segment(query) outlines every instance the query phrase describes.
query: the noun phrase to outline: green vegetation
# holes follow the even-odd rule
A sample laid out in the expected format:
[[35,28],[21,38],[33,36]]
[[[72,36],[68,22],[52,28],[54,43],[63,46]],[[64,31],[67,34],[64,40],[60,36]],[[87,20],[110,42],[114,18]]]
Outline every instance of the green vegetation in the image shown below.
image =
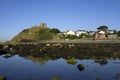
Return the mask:
[[77,59],[73,58],[69,59],[68,59],[65,61],[69,64],[73,64],[73,65],[77,63]]
[[60,30],[56,29],[58,28],[54,28],[49,31],[55,34],[60,33]]
[[118,37],[120,37],[120,31],[118,31],[117,34]]
[[80,38],[75,35],[66,35],[62,34],[58,36],[62,39],[68,39],[71,40],[78,39]]
[[118,33],[116,32],[118,31],[114,30],[114,34]]
[[18,51],[15,50],[10,50],[9,53],[14,54]]
[[45,26],[47,25],[44,23],[43,23],[38,26],[33,26],[33,27],[29,29],[25,29],[12,39],[12,41],[16,42],[27,41],[33,41],[46,40],[53,40],[57,35],[57,33],[61,32],[57,29],[51,29]]
[[96,29],[99,31],[100,30],[107,31],[108,27],[103,25],[104,26],[100,26]]

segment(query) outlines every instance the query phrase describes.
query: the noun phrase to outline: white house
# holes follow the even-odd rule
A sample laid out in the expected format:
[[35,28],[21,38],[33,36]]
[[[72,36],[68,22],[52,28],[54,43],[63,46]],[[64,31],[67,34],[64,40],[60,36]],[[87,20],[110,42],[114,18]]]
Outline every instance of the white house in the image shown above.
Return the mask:
[[105,40],[106,36],[106,33],[103,31],[99,31],[95,33],[95,38],[104,38]]
[[105,32],[104,31],[100,31],[97,33],[101,34],[105,34]]
[[66,31],[62,34],[69,35],[75,35],[75,32],[71,30],[68,30]]
[[89,35],[94,35],[96,31],[89,31],[89,33],[88,31]]
[[107,33],[110,34],[114,34],[114,30],[107,30]]
[[88,35],[88,32],[85,30],[78,30],[74,33],[77,34],[75,35],[79,37],[81,34],[85,34]]

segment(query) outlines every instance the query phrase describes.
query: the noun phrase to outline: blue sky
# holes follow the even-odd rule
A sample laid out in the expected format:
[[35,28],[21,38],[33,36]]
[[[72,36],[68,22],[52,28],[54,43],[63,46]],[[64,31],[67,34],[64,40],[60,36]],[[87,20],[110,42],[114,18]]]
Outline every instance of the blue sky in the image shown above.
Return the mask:
[[51,28],[57,28],[61,30],[62,31],[71,29],[74,30],[96,30],[96,28],[102,25],[105,25],[109,27],[109,29],[113,29],[120,30],[120,0],[0,0],[0,41],[6,41],[11,39],[21,31],[24,29],[29,28],[32,26],[37,25],[38,25],[43,22],[47,23],[47,26]]

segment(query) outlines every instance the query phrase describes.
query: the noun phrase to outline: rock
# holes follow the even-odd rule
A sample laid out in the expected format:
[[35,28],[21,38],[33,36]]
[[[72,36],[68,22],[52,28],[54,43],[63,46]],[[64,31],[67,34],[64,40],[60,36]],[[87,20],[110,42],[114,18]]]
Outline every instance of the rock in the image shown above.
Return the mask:
[[73,44],[69,44],[68,47],[71,48],[75,47],[75,45]]
[[4,55],[3,57],[7,59],[8,58],[12,57],[14,55],[8,54]]
[[66,60],[68,64],[73,64],[73,65],[77,63],[77,59],[73,58],[69,59]]
[[6,45],[3,46],[3,49],[6,49],[10,47],[6,44]]
[[60,78],[59,77],[56,77],[52,78],[52,80],[60,80]]
[[84,64],[80,64],[76,67],[81,71],[83,71],[85,69]]
[[51,44],[47,44],[43,47],[46,49],[50,49],[51,48]]
[[96,80],[100,80],[100,78],[96,78]]
[[51,45],[54,47],[63,47],[63,45],[59,43],[55,43]]
[[51,46],[51,44],[47,44],[44,46],[49,47]]
[[116,76],[120,76],[120,73],[116,73]]
[[107,60],[103,59],[98,59],[100,60],[95,60],[95,62],[100,64],[101,65],[105,65],[109,62]]
[[0,76],[0,80],[6,80],[6,77],[4,76]]

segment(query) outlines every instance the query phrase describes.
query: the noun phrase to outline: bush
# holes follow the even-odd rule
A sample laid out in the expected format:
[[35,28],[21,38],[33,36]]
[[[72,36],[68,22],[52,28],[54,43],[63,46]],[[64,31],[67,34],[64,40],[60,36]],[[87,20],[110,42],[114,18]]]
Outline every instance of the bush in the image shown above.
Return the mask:
[[120,37],[120,31],[118,31],[117,34],[118,37]]
[[60,30],[56,29],[58,28],[54,28],[49,31],[55,34],[60,33]]

